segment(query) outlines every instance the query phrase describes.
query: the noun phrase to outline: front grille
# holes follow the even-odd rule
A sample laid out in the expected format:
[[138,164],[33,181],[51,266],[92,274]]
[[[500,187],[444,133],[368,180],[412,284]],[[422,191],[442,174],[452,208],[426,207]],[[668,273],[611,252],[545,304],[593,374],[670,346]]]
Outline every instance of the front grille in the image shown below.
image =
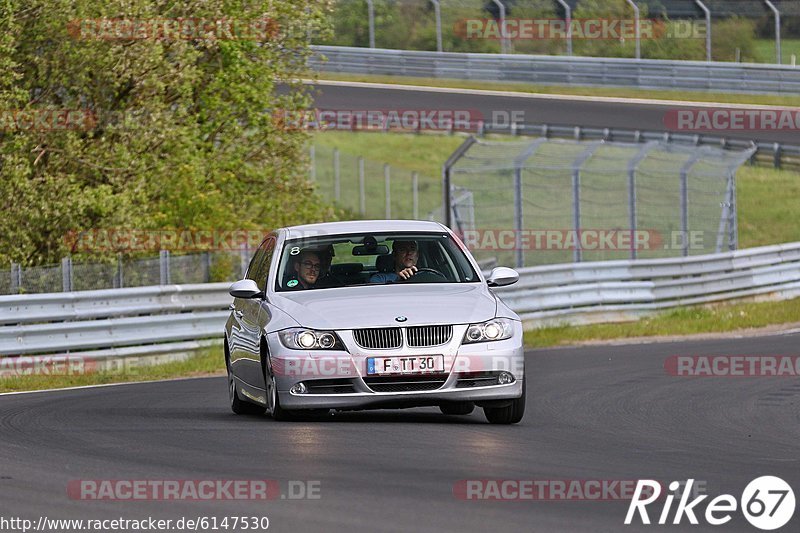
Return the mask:
[[419,326],[409,327],[407,330],[408,345],[412,347],[429,347],[443,345],[451,340],[454,328],[450,325],[438,325],[436,326]]
[[354,337],[357,344],[363,348],[374,349],[393,349],[401,347],[402,343],[402,337],[400,328],[375,328],[371,329],[358,329],[353,331]]
[[432,374],[418,377],[404,376],[378,377],[367,378],[363,378],[369,388],[376,392],[410,392],[436,390],[443,386],[447,378],[447,374]]
[[337,379],[330,379],[310,380],[305,382],[308,390],[308,394],[343,394],[356,392],[351,379],[347,378],[341,378]]
[[498,379],[499,371],[488,371],[484,372],[462,373],[458,375],[456,382],[456,388],[464,388],[479,387],[497,385],[498,383]]

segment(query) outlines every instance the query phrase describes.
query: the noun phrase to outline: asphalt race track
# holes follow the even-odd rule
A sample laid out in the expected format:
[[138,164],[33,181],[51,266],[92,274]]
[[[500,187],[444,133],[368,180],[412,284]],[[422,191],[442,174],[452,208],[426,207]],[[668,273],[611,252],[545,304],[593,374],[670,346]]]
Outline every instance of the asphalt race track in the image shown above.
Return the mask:
[[[687,378],[668,375],[663,364],[670,355],[800,355],[800,333],[756,338],[637,345],[538,350],[527,353],[528,411],[518,426],[489,426],[480,411],[464,417],[440,415],[437,409],[340,413],[312,421],[279,423],[265,417],[239,417],[229,411],[224,377],[0,396],[0,515],[28,518],[169,518],[238,515],[270,517],[270,530],[293,532],[320,531],[625,531],[629,530],[756,531],[739,512],[724,527],[698,526],[641,526],[622,526],[628,503],[621,501],[468,501],[454,497],[454,483],[471,479],[604,480],[701,480],[711,497],[728,492],[738,499],[749,480],[764,475],[779,475],[797,490],[800,486],[800,383],[796,377]],[[67,497],[68,482],[82,480],[277,479],[285,496],[290,480],[318,480],[320,499],[253,501],[83,501]],[[781,530],[798,531],[797,515]],[[657,521],[660,505],[649,514]]]
[[[504,113],[515,111],[521,112],[525,123],[542,123],[600,128],[616,128],[664,131],[669,129],[665,124],[665,114],[681,109],[697,109],[691,105],[596,101],[579,99],[557,99],[527,96],[522,97],[435,91],[422,88],[411,90],[388,88],[331,85],[323,83],[315,87],[315,106],[320,109],[331,110],[477,110],[486,121],[497,111]],[[793,144],[798,143],[796,130],[773,131],[753,131],[734,130],[718,132],[704,133],[704,135]]]

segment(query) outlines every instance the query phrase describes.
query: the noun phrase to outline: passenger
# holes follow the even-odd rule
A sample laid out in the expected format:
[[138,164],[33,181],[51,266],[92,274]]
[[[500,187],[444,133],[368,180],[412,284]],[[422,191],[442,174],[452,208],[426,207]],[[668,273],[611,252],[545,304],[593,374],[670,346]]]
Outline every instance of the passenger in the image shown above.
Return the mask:
[[317,288],[321,286],[320,281],[324,276],[322,275],[323,263],[320,255],[317,251],[303,250],[294,260],[293,265],[294,273],[290,279],[286,281],[286,288],[290,290],[300,290]]
[[407,280],[416,274],[418,270],[416,265],[418,260],[418,247],[416,241],[394,241],[392,250],[394,261],[394,272],[385,273],[381,272],[372,275],[370,279],[370,283],[391,283],[403,280]]

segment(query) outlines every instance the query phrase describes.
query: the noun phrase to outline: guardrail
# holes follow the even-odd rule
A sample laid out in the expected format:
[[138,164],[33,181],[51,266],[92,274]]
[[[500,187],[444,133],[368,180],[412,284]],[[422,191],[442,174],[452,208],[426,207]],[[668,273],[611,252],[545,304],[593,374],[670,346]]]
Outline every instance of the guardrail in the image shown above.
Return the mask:
[[0,298],[0,356],[25,356],[45,354],[66,354],[84,359],[101,360],[135,356],[152,357],[184,354],[219,341],[232,299],[228,294],[229,283],[159,286],[76,292],[4,296]]
[[496,81],[504,81],[559,85],[629,87],[645,89],[674,89],[765,94],[800,94],[800,68],[788,66],[716,62],[551,56],[507,54],[436,52],[330,46],[312,46],[315,52],[310,61],[310,67],[321,71],[346,73]]
[[740,250],[718,254],[666,259],[610,261],[532,267],[520,269],[520,281],[513,286],[496,289],[497,294],[530,326],[564,323],[582,323],[633,320],[645,314],[680,306],[702,304],[749,297],[784,299],[800,296],[800,243],[787,244]]
[[[678,306],[708,303],[748,297],[782,299],[800,296],[800,242],[710,255],[668,259],[611,261],[520,268],[520,281],[513,286],[495,289],[498,295],[521,316],[528,328],[553,324],[632,320],[649,313]],[[231,300],[226,282],[200,285],[150,287],[27,296],[21,295],[0,297],[0,356],[62,354],[91,359],[102,359],[188,352],[220,340]]]

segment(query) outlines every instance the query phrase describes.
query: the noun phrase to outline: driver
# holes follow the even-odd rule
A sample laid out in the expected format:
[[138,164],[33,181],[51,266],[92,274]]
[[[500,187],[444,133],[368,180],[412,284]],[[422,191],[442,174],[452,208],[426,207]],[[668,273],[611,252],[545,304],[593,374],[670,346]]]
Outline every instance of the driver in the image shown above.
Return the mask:
[[326,278],[324,272],[326,265],[325,257],[316,251],[312,250],[303,250],[293,261],[294,275],[288,280],[285,287],[289,290],[298,290],[318,288],[326,286]]
[[408,279],[415,275],[418,270],[416,265],[418,260],[418,247],[416,241],[399,241],[394,241],[392,249],[394,260],[394,272],[384,273],[376,273],[370,277],[370,283],[389,283]]

